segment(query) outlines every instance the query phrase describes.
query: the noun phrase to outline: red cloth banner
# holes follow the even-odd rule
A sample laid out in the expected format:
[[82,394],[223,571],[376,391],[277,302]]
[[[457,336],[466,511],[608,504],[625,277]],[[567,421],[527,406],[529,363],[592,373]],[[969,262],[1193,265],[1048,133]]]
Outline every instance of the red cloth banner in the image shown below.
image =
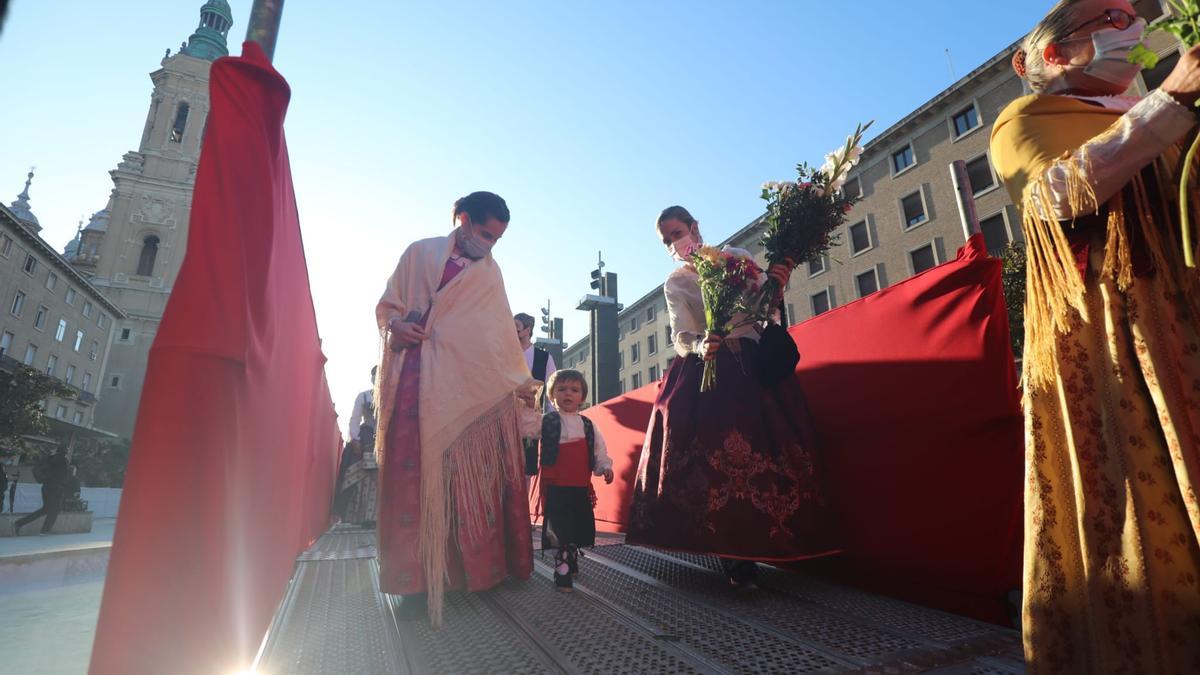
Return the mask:
[[254,42],[245,44],[242,57],[218,59],[210,69],[211,109],[195,186],[186,256],[152,347],[125,484],[91,662],[91,673],[226,673],[246,668],[254,657],[292,573],[294,558],[327,528],[340,435],[326,381],[283,130],[290,89]]
[[[1023,431],[1016,369],[1012,359],[1001,279],[1001,261],[987,257],[981,235],[976,235],[960,250],[957,259],[793,327],[790,331],[802,355],[797,374],[811,411],[846,554],[799,565],[878,592],[1000,623],[1007,622],[1005,594],[1020,585]],[[620,532],[626,522],[636,469],[657,386],[652,384],[586,411],[606,438],[617,478],[610,487],[596,480],[598,528]]]

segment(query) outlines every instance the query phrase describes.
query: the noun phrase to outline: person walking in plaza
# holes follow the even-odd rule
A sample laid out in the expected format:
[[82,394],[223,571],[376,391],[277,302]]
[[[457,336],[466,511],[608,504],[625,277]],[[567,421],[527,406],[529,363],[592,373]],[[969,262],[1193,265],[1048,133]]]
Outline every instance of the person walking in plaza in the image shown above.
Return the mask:
[[14,525],[15,533],[19,536],[21,528],[44,516],[40,534],[50,534],[53,528],[63,504],[69,473],[66,448],[59,445],[54,454],[42,461],[35,473],[41,484],[42,506],[36,511],[17,520]]
[[[1200,48],[1185,52],[1160,86],[1143,98],[1125,96],[1139,72],[1125,57],[1147,28],[1127,0],[1077,0],[1057,3],[1027,37],[1011,63],[1034,93],[1012,102],[994,122],[990,158],[1021,213],[1028,254],[1024,388],[1026,431],[1023,626],[1025,656],[1031,672],[1102,672],[1167,673],[1200,672],[1200,373],[1200,284],[1195,270],[1184,267],[1176,214],[1181,145],[1196,125],[1195,104],[1200,97]],[[1188,196],[1194,209],[1200,195]]]
[[337,481],[338,491],[335,497],[334,512],[344,522],[369,526],[375,523],[378,475],[374,453],[376,424],[373,391],[377,370],[376,366],[371,369],[372,388],[359,393],[354,402],[347,430],[349,439],[344,448]]
[[[657,231],[668,252],[682,264],[663,283],[674,345],[677,355],[667,372],[655,401],[637,473],[627,537],[629,543],[721,555],[730,582],[736,585],[754,584],[758,561],[790,561],[836,553],[828,505],[810,426],[804,416],[804,405],[792,377],[769,386],[759,383],[759,326],[747,324],[723,338],[705,335],[705,315],[697,274],[687,259],[692,249],[702,243],[698,222],[681,206],[664,209],[657,221]],[[699,392],[704,362],[717,357],[717,387],[708,393]],[[792,270],[780,264],[767,271],[784,287]],[[748,251],[731,250],[749,258]]]
[[547,384],[547,398],[554,402],[555,408],[546,412],[542,419],[539,444],[540,456],[540,487],[544,500],[544,526],[542,532],[542,550],[554,550],[554,584],[559,591],[570,592],[573,588],[572,576],[578,572],[578,548],[595,546],[595,523],[592,499],[591,476],[603,476],[606,483],[612,484],[614,477],[604,438],[590,421],[578,412],[588,393],[587,382],[582,372],[565,368],[554,373]]
[[534,384],[516,338],[502,275],[490,251],[509,227],[510,211],[502,198],[490,192],[475,192],[457,201],[452,212],[457,226],[450,235],[417,241],[404,252],[375,311],[383,345],[375,399],[379,403],[376,451],[381,468],[378,532],[381,589],[388,593],[404,595],[401,612],[418,614],[425,600],[433,624],[440,624],[445,589],[487,590],[508,577],[527,579],[532,570],[531,532],[522,476],[522,417],[535,428],[539,420],[532,408]]

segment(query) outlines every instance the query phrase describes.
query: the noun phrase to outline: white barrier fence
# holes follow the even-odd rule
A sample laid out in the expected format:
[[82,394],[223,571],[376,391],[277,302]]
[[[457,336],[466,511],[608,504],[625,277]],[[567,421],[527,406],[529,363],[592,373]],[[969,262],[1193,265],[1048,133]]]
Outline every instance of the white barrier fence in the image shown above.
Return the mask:
[[[122,490],[118,488],[95,488],[83,487],[81,491],[81,498],[88,503],[88,508],[93,514],[93,518],[116,518]],[[41,507],[41,485],[36,483],[22,483],[17,486],[15,505],[15,513],[27,513],[35,511]],[[8,514],[9,508],[7,490],[3,496],[3,512]]]

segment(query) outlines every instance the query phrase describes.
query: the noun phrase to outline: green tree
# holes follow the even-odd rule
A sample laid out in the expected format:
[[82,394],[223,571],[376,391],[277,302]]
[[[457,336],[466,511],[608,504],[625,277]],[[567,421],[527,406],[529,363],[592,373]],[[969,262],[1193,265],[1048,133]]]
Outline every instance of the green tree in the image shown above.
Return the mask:
[[1023,244],[1010,243],[1006,248],[1002,257],[1003,264],[1002,281],[1010,327],[1012,349],[1015,359],[1022,359],[1024,338],[1024,310],[1026,295],[1026,251]]
[[34,369],[18,364],[10,371],[0,369],[0,445],[20,450],[30,449],[24,437],[30,435],[45,435],[48,430],[46,411],[42,407],[42,402],[51,397],[73,399],[76,395],[75,390],[60,381]]
[[78,467],[78,476],[82,484],[89,487],[122,487],[130,450],[130,442],[124,439],[88,439],[77,442],[72,455],[72,463]]

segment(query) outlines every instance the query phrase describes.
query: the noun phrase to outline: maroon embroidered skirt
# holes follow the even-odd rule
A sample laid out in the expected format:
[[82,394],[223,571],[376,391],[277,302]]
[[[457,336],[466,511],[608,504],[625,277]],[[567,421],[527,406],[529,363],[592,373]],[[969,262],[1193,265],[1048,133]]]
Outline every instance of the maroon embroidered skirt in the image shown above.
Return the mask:
[[805,406],[796,382],[791,378],[768,390],[758,383],[758,343],[743,338],[737,354],[725,345],[717,356],[717,386],[712,392],[699,392],[703,363],[696,355],[675,359],[666,375],[653,410],[639,466],[627,536],[628,543],[720,555],[724,557],[766,561],[798,560],[837,552],[832,521]]

